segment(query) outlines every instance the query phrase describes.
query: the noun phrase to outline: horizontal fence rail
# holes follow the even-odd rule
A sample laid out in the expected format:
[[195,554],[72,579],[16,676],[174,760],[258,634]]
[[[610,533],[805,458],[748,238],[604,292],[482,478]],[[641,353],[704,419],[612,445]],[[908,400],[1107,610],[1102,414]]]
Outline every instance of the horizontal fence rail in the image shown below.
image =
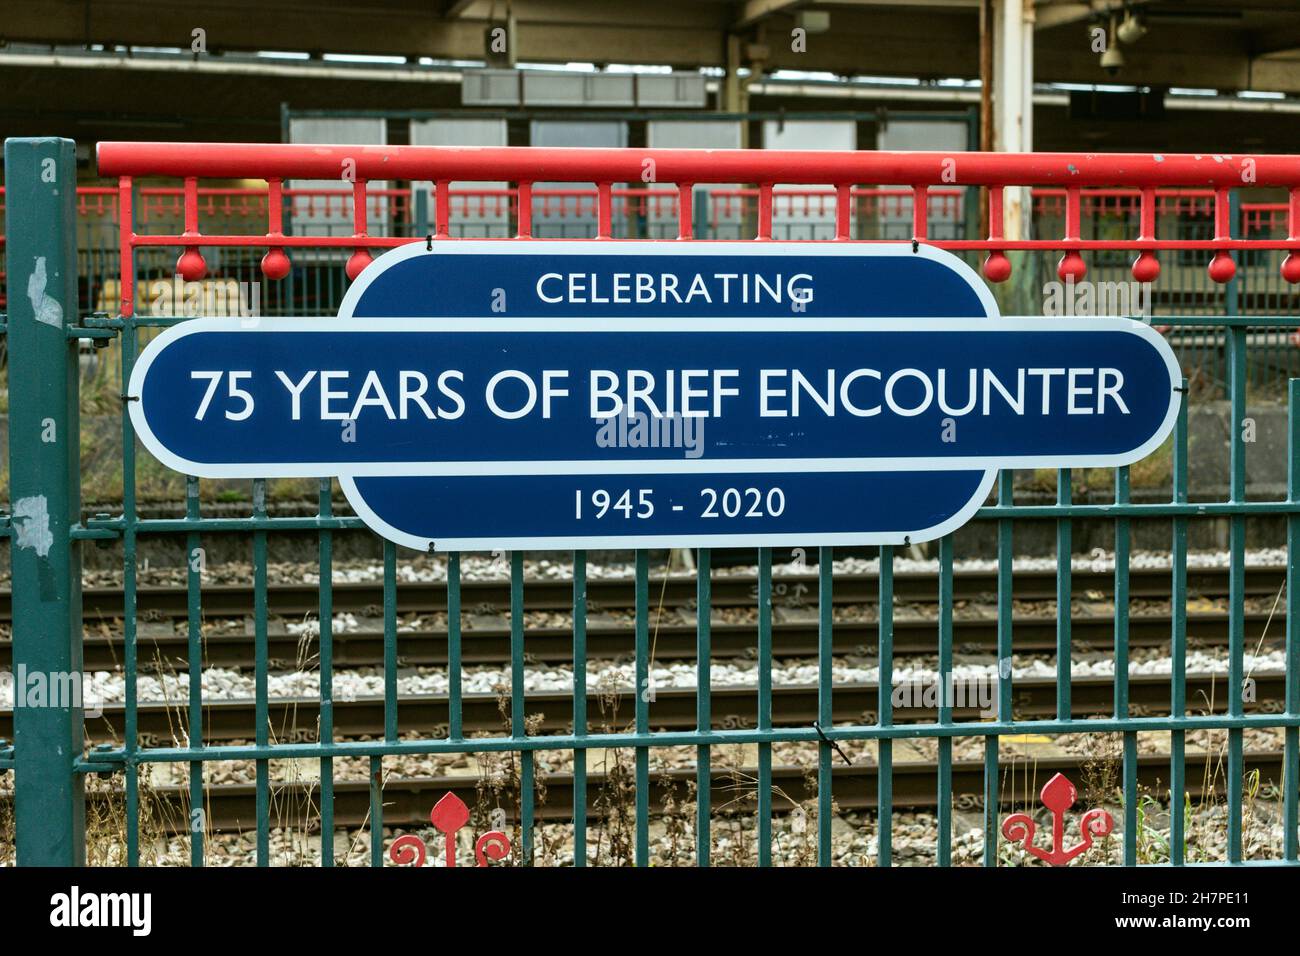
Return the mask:
[[[1025,861],[1003,837],[1001,808],[1018,800],[1007,736],[1119,734],[1116,838],[1125,864],[1139,863],[1144,793],[1169,806],[1167,863],[1189,863],[1183,795],[1202,791],[1188,734],[1226,733],[1226,767],[1218,781],[1225,806],[1227,862],[1245,862],[1251,773],[1267,774],[1280,795],[1283,842],[1273,862],[1300,863],[1300,629],[1293,575],[1300,542],[1300,381],[1289,382],[1285,444],[1290,473],[1284,497],[1264,501],[1248,493],[1243,430],[1229,428],[1229,483],[1222,501],[1189,500],[1189,386],[1168,452],[1165,501],[1134,503],[1128,467],[1112,472],[1113,502],[1083,503],[1072,471],[1054,472],[1055,503],[1018,504],[1011,471],[977,517],[996,537],[991,651],[1003,669],[990,714],[943,706],[910,715],[895,711],[891,696],[895,654],[912,648],[894,605],[913,583],[895,572],[898,548],[881,546],[870,595],[875,617],[854,638],[872,643],[881,679],[849,687],[833,677],[837,645],[835,549],[821,547],[807,579],[810,615],[802,625],[816,665],[794,721],[774,686],[774,565],[788,556],[759,547],[752,595],[755,686],[743,695],[713,690],[714,657],[738,652],[733,633],[714,620],[714,589],[725,590],[708,548],[694,552],[694,621],[672,637],[695,669],[694,691],[643,695],[662,633],[650,613],[667,588],[647,551],[636,552],[627,589],[634,617],[626,638],[634,690],[616,726],[602,720],[586,666],[605,635],[591,620],[588,553],[569,554],[566,632],[549,645],[548,660],[565,653],[573,669],[572,693],[542,707],[524,684],[530,660],[524,555],[508,554],[499,590],[509,621],[494,639],[509,677],[494,726],[485,699],[465,691],[468,586],[453,552],[438,599],[447,621],[435,639],[448,690],[434,702],[399,696],[399,549],[387,541],[370,658],[383,675],[383,697],[368,701],[362,740],[354,707],[336,707],[335,664],[345,659],[333,583],[336,536],[362,524],[337,506],[330,480],[318,483],[316,516],[289,519],[269,512],[266,480],[254,480],[246,517],[205,517],[201,481],[187,478],[184,518],[141,518],[137,500],[142,460],[129,417],[124,415],[121,514],[78,517],[81,476],[74,456],[60,466],[71,484],[53,509],[74,519],[52,527],[69,555],[87,541],[121,547],[121,702],[111,710],[117,738],[83,749],[81,715],[52,729],[76,745],[65,766],[45,757],[49,775],[108,775],[124,831],[122,860],[133,865],[150,856],[140,820],[150,765],[178,765],[189,779],[173,787],[193,865],[204,865],[213,818],[252,833],[259,865],[272,862],[271,829],[283,823],[271,762],[311,762],[313,814],[322,865],[336,862],[336,828],[365,831],[373,866],[396,857],[431,796],[469,786],[413,781],[421,802],[413,805],[393,767],[400,758],[434,754],[503,755],[513,768],[509,786],[475,805],[477,816],[505,814],[515,865],[537,861],[543,820],[568,823],[574,864],[590,862],[590,832],[609,816],[610,774],[588,770],[588,752],[627,749],[633,757],[622,773],[631,862],[652,863],[651,818],[668,796],[693,803],[688,852],[699,866],[719,861],[715,821],[731,813],[717,747],[752,745],[739,802],[758,863],[774,862],[774,821],[791,813],[807,821],[817,863],[833,864],[835,804],[873,810],[876,862],[891,866],[896,808],[934,806],[936,862],[955,862],[954,785],[979,788],[983,864]],[[1287,285],[1300,279],[1300,158],[1115,154],[981,154],[100,143],[98,172],[119,182],[46,211],[70,237],[77,216],[115,218],[119,284],[110,315],[67,322],[67,336],[119,339],[121,393],[148,335],[187,316],[139,307],[142,261],[162,251],[172,272],[191,282],[222,271],[230,249],[260,253],[259,274],[274,283],[310,266],[317,254],[354,280],[379,251],[418,240],[452,238],[456,215],[502,216],[518,241],[540,240],[539,225],[565,215],[592,216],[591,237],[615,242],[619,214],[666,218],[664,238],[691,242],[734,218],[739,239],[771,240],[783,216],[827,220],[830,232],[809,241],[910,240],[980,257],[987,281],[1008,281],[1014,252],[1062,253],[1055,276],[1077,282],[1115,262],[1138,282],[1163,282],[1185,256],[1217,286],[1230,286],[1253,257],[1268,254]],[[159,745],[159,717],[139,700],[145,647],[138,547],[142,536],[174,538],[193,557],[213,535],[248,534],[252,550],[251,629],[237,653],[252,668],[251,731],[241,738],[220,722],[202,690],[214,596],[197,560],[186,563],[182,633],[188,692],[172,742]],[[1266,683],[1276,706],[1247,708],[1239,692],[1206,711],[1189,695],[1203,684],[1188,672],[1188,524],[1213,519],[1227,524],[1226,687],[1241,688],[1247,675],[1246,520],[1275,518],[1286,531],[1287,577],[1277,605],[1285,637],[1286,673]],[[287,742],[275,730],[286,706],[270,697],[272,592],[267,565],[271,536],[296,529],[315,535],[318,686],[308,733]],[[1103,521],[1114,533],[1113,618],[1107,630],[1116,676],[1101,693],[1104,717],[1084,719],[1097,687],[1073,680],[1072,543],[1076,522]],[[1153,515],[1170,521],[1167,706],[1150,714],[1151,681],[1131,681],[1131,523]],[[1055,681],[1017,685],[1013,521],[1049,521],[1056,531]],[[1220,379],[1233,424],[1246,419],[1249,339],[1265,330],[1300,331],[1292,298],[1265,315],[1169,315],[1154,320],[1172,336],[1213,334],[1222,353]],[[954,537],[938,541],[933,645],[937,680],[953,676],[960,627],[954,617]],[[33,652],[32,553],[12,545],[14,662]],[[34,842],[54,832],[25,809],[24,727],[15,722],[15,749],[0,744],[0,772],[16,767],[19,855],[39,859]],[[76,351],[11,334],[14,361],[65,371]],[[651,753],[670,746],[694,750],[692,769],[652,777]],[[218,792],[209,768],[219,761],[249,761],[252,782]],[[901,754],[908,740],[934,746],[923,786]],[[1004,213],[1031,188],[1025,235],[1006,235]],[[36,166],[12,161],[7,173],[11,209],[28,200],[15,175],[36,179]],[[1279,731],[1282,747],[1259,757],[1246,749],[1246,733]],[[802,770],[783,764],[774,746],[802,743],[814,755]],[[901,220],[901,235],[861,236],[863,219]],[[77,615],[77,662],[81,652],[79,564],[65,576]],[[366,765],[369,783],[335,781],[344,760]],[[538,760],[560,750],[572,756],[572,772],[552,774]],[[224,190],[203,180],[265,179],[266,190]],[[10,264],[32,252],[32,235],[10,235]],[[1139,753],[1139,734],[1162,734],[1168,753]],[[983,740],[982,761],[954,754],[957,739]],[[16,470],[11,497],[31,494],[36,474]],[[75,814],[56,823],[65,842],[82,842]],[[339,180],[341,192],[287,187],[303,180]],[[1167,232],[1180,217],[1205,223],[1204,233]],[[33,400],[14,394],[16,420],[38,414]],[[410,724],[412,709],[430,710],[439,728]],[[1119,233],[1096,232],[1093,218],[1120,217]],[[850,758],[843,749],[868,745],[875,759]],[[27,450],[11,426],[11,461]],[[985,236],[969,233],[976,212],[988,222]],[[653,168],[654,189],[628,189]],[[555,802],[542,803],[540,785],[557,787]],[[370,183],[404,181],[412,186],[371,190]],[[538,183],[591,184],[570,191]],[[329,235],[309,230],[330,218]]]
[[[269,189],[253,187],[204,187],[197,189],[197,209],[201,215],[216,217],[267,217]],[[517,212],[519,191],[513,187],[485,188],[448,188],[453,215]],[[283,188],[280,196],[294,207],[299,218],[320,218],[352,211],[352,197],[341,188]],[[837,194],[834,189],[782,187],[772,193],[774,215],[833,216]],[[679,193],[676,189],[648,184],[643,188],[617,187],[610,189],[616,212],[644,214],[650,211],[676,216]],[[539,188],[531,190],[535,213],[539,206],[544,215],[595,214],[600,193],[594,188]],[[1081,216],[1133,216],[1142,210],[1142,191],[1135,189],[1106,189],[1090,187],[1080,189]],[[135,209],[138,223],[183,217],[185,189],[176,187],[139,187]],[[1156,189],[1156,214],[1213,217],[1215,191],[1194,189]],[[909,189],[851,187],[856,212],[863,210],[910,218],[914,195]],[[418,192],[409,188],[367,189],[368,214],[375,219],[412,220]],[[712,221],[755,211],[761,192],[758,188],[710,188]],[[101,186],[78,186],[76,210],[78,217],[118,219],[117,188]],[[1287,226],[1288,202],[1242,203],[1243,224],[1251,228],[1279,228]],[[937,187],[926,192],[932,209],[949,218],[961,218],[965,189]],[[1033,211],[1038,215],[1063,216],[1068,194],[1063,188],[1033,187]],[[0,186],[0,213],[4,208],[4,188]]]

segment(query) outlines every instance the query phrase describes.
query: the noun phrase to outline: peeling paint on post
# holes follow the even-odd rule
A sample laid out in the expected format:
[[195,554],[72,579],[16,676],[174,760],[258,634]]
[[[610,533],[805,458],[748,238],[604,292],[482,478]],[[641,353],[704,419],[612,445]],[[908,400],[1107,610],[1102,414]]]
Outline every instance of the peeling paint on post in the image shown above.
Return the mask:
[[[82,673],[80,550],[69,534],[79,515],[78,368],[76,340],[68,337],[65,326],[77,320],[75,219],[75,143],[63,138],[6,139],[4,151],[7,197],[7,269],[11,291],[8,318],[11,492],[15,546],[12,550],[13,662],[30,673]],[[17,861],[21,865],[79,865],[84,863],[84,786],[73,765],[84,747],[81,701],[65,707],[18,707],[14,711]]]
[[35,318],[39,321],[57,328],[63,329],[63,311],[57,296],[49,291],[49,277],[47,273],[46,256],[37,256],[32,274],[28,277],[27,288],[27,295],[34,311]]
[[50,527],[47,501],[44,495],[19,499],[14,503],[12,520],[16,533],[16,545],[20,548],[27,548],[36,551],[38,557],[47,557],[54,539]]

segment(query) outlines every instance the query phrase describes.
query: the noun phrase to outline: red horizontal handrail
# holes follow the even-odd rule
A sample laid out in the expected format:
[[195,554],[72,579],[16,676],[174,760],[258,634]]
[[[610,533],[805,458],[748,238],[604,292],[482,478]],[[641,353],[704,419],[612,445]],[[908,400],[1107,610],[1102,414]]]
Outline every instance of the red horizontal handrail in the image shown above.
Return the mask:
[[199,144],[103,142],[96,148],[100,175],[228,178],[339,179],[347,168],[359,179],[558,181],[620,182],[641,179],[648,160],[653,163],[657,181],[677,183],[732,182],[850,185],[860,184],[1024,186],[1058,184],[1073,188],[1088,186],[1176,186],[1234,188],[1243,184],[1242,168],[1248,168],[1251,185],[1300,187],[1300,157],[1287,155],[1240,156],[1136,153],[1002,153],[502,147],[380,146],[279,144]]

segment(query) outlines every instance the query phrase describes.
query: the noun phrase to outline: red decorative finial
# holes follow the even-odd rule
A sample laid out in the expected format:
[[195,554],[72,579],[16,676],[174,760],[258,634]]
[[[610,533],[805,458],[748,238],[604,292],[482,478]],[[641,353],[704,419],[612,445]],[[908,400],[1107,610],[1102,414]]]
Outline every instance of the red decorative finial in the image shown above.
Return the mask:
[[1086,263],[1078,251],[1072,250],[1065,253],[1059,262],[1057,270],[1058,276],[1062,282],[1071,281],[1080,282],[1085,278],[1087,271]]
[[1225,284],[1233,279],[1236,273],[1236,264],[1228,252],[1221,250],[1216,252],[1207,269],[1210,278],[1216,283]]
[[1000,251],[993,251],[988,256],[983,265],[983,271],[986,278],[992,283],[1002,283],[1010,277],[1013,268],[1008,258]]
[[1062,866],[1092,847],[1094,835],[1105,836],[1112,832],[1114,825],[1113,818],[1105,810],[1093,809],[1086,812],[1080,822],[1081,843],[1069,849],[1064,849],[1065,829],[1064,813],[1076,803],[1077,791],[1073,784],[1059,772],[1045,784],[1040,793],[1041,802],[1053,813],[1053,848],[1049,852],[1033,845],[1036,826],[1032,817],[1023,813],[1013,814],[1004,821],[1002,828],[1003,835],[1013,843],[1022,843],[1028,852],[1054,866]]
[[196,282],[202,280],[206,274],[206,263],[198,248],[189,248],[177,259],[176,271],[185,282]]
[[1131,269],[1134,280],[1140,283],[1154,282],[1160,274],[1160,264],[1158,258],[1153,252],[1147,250],[1140,253],[1132,265]]
[[360,273],[374,260],[368,250],[359,248],[354,251],[345,264],[345,274],[349,280],[356,280]]
[[281,248],[270,248],[261,261],[261,268],[264,275],[271,280],[279,280],[287,276],[291,268],[291,262]]
[[[456,867],[456,833],[469,822],[470,812],[464,801],[451,792],[447,792],[434,806],[430,814],[430,821],[437,830],[444,835],[445,865],[449,867]],[[508,836],[499,831],[489,831],[478,838],[475,844],[476,866],[488,867],[488,860],[500,861],[510,854],[511,846]],[[402,865],[424,866],[426,859],[425,843],[417,836],[408,834],[397,838],[391,846],[389,855],[393,862]]]
[[1290,252],[1283,261],[1281,267],[1281,273],[1283,277],[1288,283],[1295,284],[1300,283],[1300,256],[1295,252]]

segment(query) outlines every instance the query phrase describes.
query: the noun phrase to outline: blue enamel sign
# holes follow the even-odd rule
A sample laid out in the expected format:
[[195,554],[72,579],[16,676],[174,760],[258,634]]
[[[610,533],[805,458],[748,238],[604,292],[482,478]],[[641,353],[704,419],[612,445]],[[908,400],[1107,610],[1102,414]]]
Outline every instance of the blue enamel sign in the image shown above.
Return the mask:
[[1138,461],[1164,441],[1176,417],[1180,371],[1168,345],[1151,327],[1125,319],[1002,319],[979,279],[954,256],[912,245],[446,241],[402,247],[378,259],[353,285],[337,319],[199,319],[172,326],[146,347],[130,378],[131,416],[144,445],[165,465],[198,477],[337,477],[357,514],[386,538],[420,549],[898,543],[936,538],[964,524],[986,498],[999,468],[1118,466]]

